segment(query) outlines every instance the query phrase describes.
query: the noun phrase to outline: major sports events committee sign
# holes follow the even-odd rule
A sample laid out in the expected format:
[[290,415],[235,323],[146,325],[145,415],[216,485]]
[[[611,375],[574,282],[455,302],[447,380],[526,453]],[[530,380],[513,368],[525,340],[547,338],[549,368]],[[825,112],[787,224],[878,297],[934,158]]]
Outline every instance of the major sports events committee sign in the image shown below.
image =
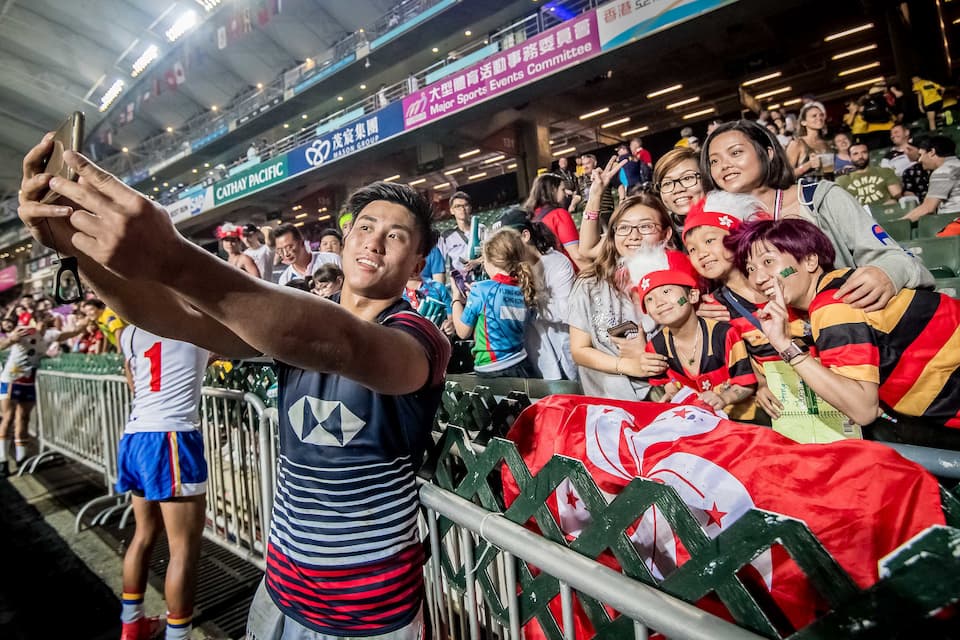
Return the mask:
[[405,128],[410,129],[470,107],[596,56],[601,52],[595,12],[590,12],[540,34],[408,96],[403,101],[403,121]]

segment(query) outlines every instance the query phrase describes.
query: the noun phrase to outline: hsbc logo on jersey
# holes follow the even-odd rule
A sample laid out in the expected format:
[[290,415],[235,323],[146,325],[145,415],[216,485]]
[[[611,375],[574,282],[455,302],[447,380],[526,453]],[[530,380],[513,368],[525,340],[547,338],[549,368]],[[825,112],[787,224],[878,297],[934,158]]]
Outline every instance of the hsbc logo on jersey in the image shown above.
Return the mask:
[[344,406],[342,402],[324,400],[309,396],[304,396],[293,404],[287,412],[291,428],[302,442],[321,446],[346,447],[367,424]]

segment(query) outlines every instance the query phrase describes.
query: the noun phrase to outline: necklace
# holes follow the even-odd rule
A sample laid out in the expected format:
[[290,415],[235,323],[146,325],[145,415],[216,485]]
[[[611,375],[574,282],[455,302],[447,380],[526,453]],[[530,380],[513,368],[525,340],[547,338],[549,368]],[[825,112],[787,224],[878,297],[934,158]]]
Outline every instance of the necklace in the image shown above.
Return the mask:
[[700,351],[700,346],[701,332],[699,326],[695,336],[694,345],[689,357],[681,352],[678,343],[674,339],[674,346],[677,353],[684,360],[685,360],[688,366],[692,366],[694,363]]

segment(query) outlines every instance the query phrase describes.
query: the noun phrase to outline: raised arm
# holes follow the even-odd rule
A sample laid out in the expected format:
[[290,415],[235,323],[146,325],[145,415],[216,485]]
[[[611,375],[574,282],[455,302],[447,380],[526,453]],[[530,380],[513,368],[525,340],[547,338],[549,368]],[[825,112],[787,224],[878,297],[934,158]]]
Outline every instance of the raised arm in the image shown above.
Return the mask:
[[612,179],[628,161],[624,160],[617,163],[616,156],[612,156],[603,170],[597,168],[593,170],[591,184],[583,217],[581,221],[578,250],[581,258],[592,261],[598,257],[600,252],[601,229],[599,217],[603,194],[608,187]]
[[[373,323],[326,299],[254,278],[187,241],[179,234],[163,209],[76,153],[67,152],[64,159],[82,176],[80,185],[55,178],[50,187],[83,208],[68,217],[75,231],[71,240],[77,251],[109,270],[133,281],[160,282],[200,313],[225,326],[243,342],[259,352],[304,369],[338,373],[383,394],[398,395],[413,392],[426,385],[432,369],[425,347],[411,333]],[[370,230],[359,235],[356,228],[350,236],[369,235],[364,246],[375,257],[385,256],[388,243],[403,242],[393,226],[370,223]]]
[[68,219],[78,207],[76,203],[63,199],[52,205],[40,204],[38,200],[47,189],[50,176],[41,172],[41,160],[51,150],[51,139],[49,135],[25,156],[23,164],[23,178],[20,191],[20,218],[37,241],[63,255],[77,257],[83,277],[121,317],[156,334],[193,343],[229,357],[244,357],[257,354],[254,350],[244,343],[221,324],[187,303],[167,288],[156,282],[126,280],[105,269],[87,256],[77,251],[73,243],[75,231]]

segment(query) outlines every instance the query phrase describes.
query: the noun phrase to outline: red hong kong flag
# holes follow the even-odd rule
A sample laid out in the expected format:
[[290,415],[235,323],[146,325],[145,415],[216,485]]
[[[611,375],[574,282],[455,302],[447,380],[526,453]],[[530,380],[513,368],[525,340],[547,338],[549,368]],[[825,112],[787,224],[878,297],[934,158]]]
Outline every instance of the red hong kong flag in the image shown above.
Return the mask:
[[[700,407],[619,401],[578,396],[553,396],[537,402],[522,413],[508,434],[534,475],[557,453],[582,460],[602,491],[616,495],[636,476],[673,486],[710,538],[717,536],[752,507],[804,520],[812,532],[862,589],[878,581],[878,560],[929,526],[944,523],[938,483],[928,472],[881,444],[856,440],[817,445],[796,443],[768,429],[728,421]],[[767,590],[796,629],[811,622],[823,606],[798,568],[780,548],[763,553],[752,564]],[[655,577],[665,577],[689,558],[665,519],[653,506],[628,533]],[[566,534],[573,539],[590,523],[590,516],[571,482],[560,484],[550,506]],[[503,467],[504,493],[508,507],[519,493],[508,468]],[[590,635],[588,622],[578,620],[578,633],[584,637]]]

